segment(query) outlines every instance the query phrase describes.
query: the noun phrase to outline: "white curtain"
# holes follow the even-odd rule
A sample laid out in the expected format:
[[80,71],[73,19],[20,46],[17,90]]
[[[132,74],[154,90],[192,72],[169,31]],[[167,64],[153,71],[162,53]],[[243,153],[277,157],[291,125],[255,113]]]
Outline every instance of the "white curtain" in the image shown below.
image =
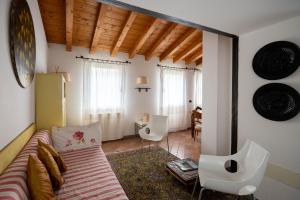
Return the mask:
[[124,86],[124,66],[120,65],[108,64],[100,63],[86,60],[83,64],[83,88],[82,111],[82,124],[88,124],[96,121],[100,121],[102,132],[102,141],[110,140],[119,139],[123,137],[122,131],[123,129],[123,112]]
[[186,82],[186,75],[184,70],[180,70],[161,69],[161,81],[160,110],[160,114],[168,116],[169,130],[171,132],[182,130],[185,130],[187,127],[187,115]]
[[194,93],[193,91],[194,95],[194,108],[196,108],[198,106],[202,108],[202,72],[200,71],[195,71],[194,74]]

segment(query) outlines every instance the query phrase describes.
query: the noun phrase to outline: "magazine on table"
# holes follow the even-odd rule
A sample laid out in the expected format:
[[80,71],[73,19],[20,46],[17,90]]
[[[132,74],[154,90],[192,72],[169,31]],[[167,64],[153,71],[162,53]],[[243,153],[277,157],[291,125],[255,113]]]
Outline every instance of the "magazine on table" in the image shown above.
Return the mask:
[[184,171],[188,171],[197,170],[198,168],[198,164],[194,161],[190,159],[184,159],[180,160],[174,161],[176,165],[180,170]]

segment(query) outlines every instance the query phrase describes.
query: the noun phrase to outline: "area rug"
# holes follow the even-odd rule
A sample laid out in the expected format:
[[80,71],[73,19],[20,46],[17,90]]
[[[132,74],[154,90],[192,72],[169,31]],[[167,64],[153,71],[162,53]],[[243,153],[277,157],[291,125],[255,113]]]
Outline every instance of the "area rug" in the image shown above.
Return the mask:
[[[179,158],[171,154],[168,155],[167,151],[159,147],[153,147],[119,153],[115,153],[107,155],[109,161],[125,192],[130,200],[190,200],[193,186],[186,186],[167,173],[165,170],[165,164],[168,162]],[[210,191],[205,191],[203,198],[205,200],[227,200],[236,199],[236,196],[228,195],[222,193]],[[199,186],[197,189],[197,193],[194,198],[198,200]],[[251,199],[246,197],[241,199]]]

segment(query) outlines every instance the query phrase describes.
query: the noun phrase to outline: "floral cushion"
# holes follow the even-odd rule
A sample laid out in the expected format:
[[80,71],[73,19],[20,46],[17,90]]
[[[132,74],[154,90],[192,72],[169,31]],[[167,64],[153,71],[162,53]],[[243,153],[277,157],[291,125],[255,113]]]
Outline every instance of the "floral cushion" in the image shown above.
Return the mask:
[[100,124],[98,123],[94,123],[89,125],[84,126],[64,127],[52,127],[52,137],[55,149],[56,149],[61,152],[90,147],[92,146],[101,144],[101,131]]

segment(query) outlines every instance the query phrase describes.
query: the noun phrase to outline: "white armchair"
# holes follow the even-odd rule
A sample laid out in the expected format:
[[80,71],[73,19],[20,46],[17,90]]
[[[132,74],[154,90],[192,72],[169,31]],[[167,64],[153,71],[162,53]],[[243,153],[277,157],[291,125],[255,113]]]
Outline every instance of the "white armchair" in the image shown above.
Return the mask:
[[[268,161],[269,157],[269,152],[259,145],[252,141],[248,140],[239,152],[233,155],[227,156],[217,156],[201,155],[200,157],[198,169],[200,181],[201,188],[199,196],[199,200],[201,200],[203,193],[205,189],[209,189],[222,192],[236,195],[240,196],[247,195],[252,195],[255,200],[254,193],[259,186],[264,176]],[[233,160],[237,162],[237,172],[233,173],[229,172],[225,169],[225,162],[229,160]],[[193,191],[192,198],[193,198],[194,193],[198,180],[196,180]]]
[[[168,118],[167,116],[157,115],[151,115],[150,118],[149,124],[139,130],[139,134],[143,142],[143,140],[145,140],[158,142],[162,140],[165,137],[167,137],[168,153],[169,151],[168,132]],[[151,132],[147,133],[147,131],[148,130]]]

